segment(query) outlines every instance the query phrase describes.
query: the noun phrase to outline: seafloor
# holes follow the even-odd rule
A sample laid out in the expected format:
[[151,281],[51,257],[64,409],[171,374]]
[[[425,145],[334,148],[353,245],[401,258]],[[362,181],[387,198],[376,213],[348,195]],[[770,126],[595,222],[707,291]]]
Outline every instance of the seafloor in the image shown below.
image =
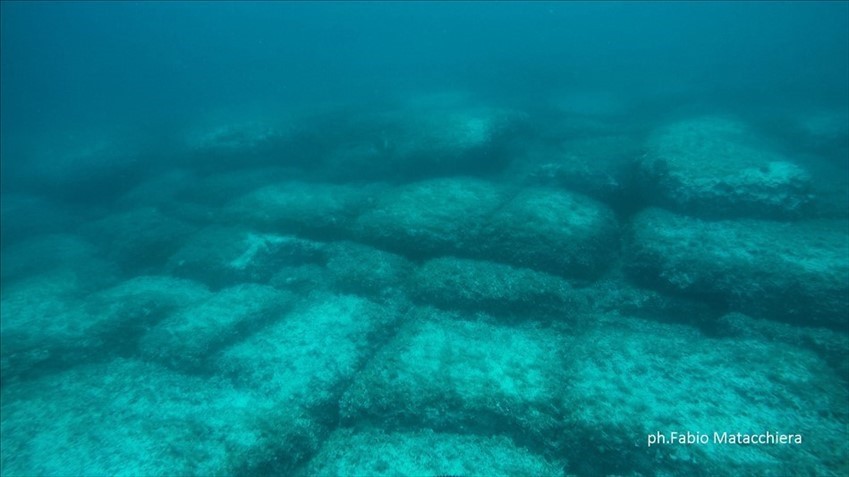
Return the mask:
[[[755,114],[706,107],[639,116],[644,105],[610,99],[599,109],[571,99],[534,108],[499,105],[454,93],[420,95],[381,105],[199,120],[153,146],[131,134],[89,132],[68,143],[47,140],[14,171],[19,181],[2,191],[1,470],[2,476],[457,475],[499,476],[594,475],[646,476],[849,475],[849,116],[845,110],[799,108]],[[801,435],[801,444],[713,442],[713,434]],[[648,435],[711,435],[711,443],[647,445]]]

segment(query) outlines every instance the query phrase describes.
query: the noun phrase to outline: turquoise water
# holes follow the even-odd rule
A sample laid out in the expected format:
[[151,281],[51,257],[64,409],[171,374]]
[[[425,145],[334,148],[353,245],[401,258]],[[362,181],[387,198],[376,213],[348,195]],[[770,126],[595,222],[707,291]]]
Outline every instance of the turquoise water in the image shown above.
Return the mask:
[[849,475],[849,3],[307,3],[1,2],[0,18],[0,476],[632,476]]

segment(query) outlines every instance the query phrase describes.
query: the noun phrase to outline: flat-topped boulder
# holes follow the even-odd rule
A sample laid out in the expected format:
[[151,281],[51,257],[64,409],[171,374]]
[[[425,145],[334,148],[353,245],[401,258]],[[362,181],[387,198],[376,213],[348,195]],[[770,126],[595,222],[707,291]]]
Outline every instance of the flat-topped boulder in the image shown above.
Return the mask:
[[299,302],[285,317],[271,324],[259,332],[224,349],[214,363],[215,370],[241,386],[266,396],[281,406],[297,405],[307,408],[317,408],[335,403],[357,372],[386,340],[403,314],[395,304],[379,304],[361,297],[326,293],[315,293]]
[[380,195],[384,187],[379,185],[365,185],[361,186],[289,181],[268,185],[250,192],[228,204],[225,208],[224,217],[227,222],[246,225],[262,230],[294,233],[331,239],[338,239],[343,231],[348,230],[358,215],[374,203]]
[[72,270],[56,270],[15,284],[4,289],[3,297],[0,301],[0,342],[0,371],[5,381],[37,371],[54,371],[119,353],[135,346],[135,342],[146,329],[178,310],[209,298],[210,292],[202,285],[191,281],[165,276],[142,276],[127,280],[112,287],[91,293],[81,288]]
[[455,309],[471,311],[484,311],[497,315],[519,316],[526,318],[554,315],[564,318],[574,312],[570,285],[562,278],[541,272],[492,262],[448,257],[443,257],[427,261],[419,267],[412,276],[408,287],[410,295],[421,302],[447,309]]
[[103,255],[130,273],[155,273],[161,270],[167,260],[195,230],[193,226],[164,214],[154,207],[142,207],[108,215],[102,219],[87,223],[80,227],[81,234],[100,246]]
[[741,217],[772,218],[801,216],[811,202],[811,177],[804,167],[776,151],[741,121],[725,117],[708,116],[678,121],[659,128],[648,140],[645,156],[639,161],[641,187],[648,200],[654,204],[690,214],[711,217]]
[[323,118],[312,125],[315,135],[326,139],[326,143],[336,145],[328,150],[322,174],[332,178],[375,178],[408,180],[439,176],[498,171],[508,163],[510,156],[507,145],[526,121],[526,115],[518,111],[473,102],[459,97],[449,100],[431,95],[417,97],[385,109],[347,112]]
[[256,331],[282,317],[287,309],[292,306],[294,299],[292,295],[267,286],[254,284],[243,284],[218,291],[206,300],[183,309],[157,324],[144,334],[139,343],[140,351],[145,358],[156,361],[182,371],[190,372],[203,371],[209,360],[220,350],[233,343],[246,338]]
[[354,225],[354,235],[358,240],[408,256],[417,257],[455,254],[460,255],[476,255],[481,253],[482,230],[490,216],[505,200],[506,192],[495,184],[478,179],[468,178],[450,178],[429,180],[401,186],[380,196],[374,207],[359,217]]
[[468,321],[461,314],[437,311],[427,306],[411,311],[403,328],[369,363],[357,376],[340,401],[340,413],[344,424],[374,423],[386,428],[409,426],[447,432],[461,428],[467,432],[485,435],[504,434],[537,445],[561,431],[561,411],[556,405],[558,398],[568,387],[564,370],[568,349],[556,333],[530,325],[504,326],[486,320]]
[[211,226],[200,230],[188,238],[180,249],[169,258],[166,268],[174,275],[198,280],[214,288],[219,288],[246,282],[267,283],[284,267],[312,264],[323,261],[322,243],[304,239],[291,235],[264,233],[238,227]]
[[477,475],[495,477],[526,476],[562,476],[562,463],[551,462],[515,444],[509,438],[435,432],[428,430],[405,432],[386,432],[379,429],[340,429],[333,433],[309,463],[302,476],[325,475],[386,477],[399,475],[422,476]]
[[[822,359],[809,350],[759,339],[735,338],[710,339],[688,326],[663,324],[618,316],[599,319],[598,327],[576,337],[569,348],[568,384],[559,395],[559,406],[568,411],[561,424],[569,431],[562,435],[562,454],[570,464],[568,475],[706,475],[725,476],[748,475],[814,475],[835,473],[846,461],[849,449],[846,444],[847,424],[846,403],[849,399],[845,385]],[[672,435],[674,431],[679,439],[706,439],[683,444]],[[667,438],[649,446],[649,436]]]
[[374,207],[359,217],[354,227],[354,236],[360,241],[415,258],[426,258],[450,255],[460,257],[485,259],[538,270],[570,278],[593,279],[606,269],[618,253],[618,224],[612,211],[600,203],[585,196],[557,189],[543,188],[508,189],[479,179],[453,178],[429,180],[401,186],[380,198]]
[[546,272],[570,278],[585,279],[594,279],[603,273],[618,255],[619,241],[619,227],[614,213],[604,205],[586,196],[562,190],[547,188],[525,188],[496,211],[487,221],[482,234],[482,256],[489,259]]
[[339,241],[326,244],[325,250],[327,259],[326,267],[334,286],[339,290],[346,293],[353,293],[365,296],[385,297],[396,294],[402,290],[403,286],[414,267],[412,263],[404,257],[387,251],[350,241]]
[[757,317],[788,321],[802,325],[846,328],[849,305],[849,222],[842,220],[815,220],[786,223],[760,220],[706,221],[679,215],[659,209],[649,209],[635,217],[625,259],[630,275],[645,284],[673,292],[698,296],[719,305]]
[[65,372],[2,387],[3,444],[0,448],[0,461],[4,475],[108,475],[112,476],[197,475],[290,475],[298,460],[315,451],[321,430],[302,408],[277,409],[270,400],[233,387],[226,379],[199,377],[179,373],[156,364],[133,359],[118,358],[105,363],[81,364]]

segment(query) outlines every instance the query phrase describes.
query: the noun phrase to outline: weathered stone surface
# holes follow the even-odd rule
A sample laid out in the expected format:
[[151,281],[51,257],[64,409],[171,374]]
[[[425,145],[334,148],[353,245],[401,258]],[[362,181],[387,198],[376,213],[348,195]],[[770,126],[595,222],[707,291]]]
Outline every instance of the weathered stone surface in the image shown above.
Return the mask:
[[807,171],[797,163],[772,150],[749,129],[745,123],[724,117],[702,117],[676,122],[661,128],[649,139],[646,154],[640,162],[642,189],[647,198],[655,204],[689,214],[712,217],[750,217],[763,218],[796,217],[802,214],[811,201],[811,179]]
[[710,222],[678,215],[658,209],[650,209],[639,214],[633,221],[626,262],[630,275],[643,283],[670,291],[696,296],[756,317],[790,321],[802,325],[846,327],[849,298],[849,222],[837,220],[817,220],[788,223],[752,220]]

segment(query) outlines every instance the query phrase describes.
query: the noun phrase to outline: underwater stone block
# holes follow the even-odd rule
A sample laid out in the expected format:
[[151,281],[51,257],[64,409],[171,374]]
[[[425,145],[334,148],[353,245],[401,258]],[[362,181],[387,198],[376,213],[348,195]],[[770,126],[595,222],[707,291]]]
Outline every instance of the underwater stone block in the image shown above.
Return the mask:
[[274,400],[280,406],[295,405],[313,408],[334,404],[355,374],[394,330],[394,325],[403,315],[403,303],[378,304],[362,297],[324,293],[316,293],[301,301],[282,319],[244,340],[225,349],[215,363],[216,369],[242,387],[253,390]]
[[[849,419],[845,411],[849,396],[844,384],[820,357],[808,350],[757,339],[710,339],[689,326],[664,324],[617,316],[599,320],[598,326],[577,337],[569,348],[568,384],[558,396],[560,407],[570,410],[562,424],[568,429],[559,452],[572,464],[568,470],[576,475],[711,475],[721,476],[754,475],[839,475],[849,455],[846,438]],[[755,444],[751,445],[713,444],[713,432],[803,434],[802,445]],[[662,432],[668,437],[670,432],[708,434],[710,443],[689,445],[673,444],[647,447],[647,435]]]
[[385,147],[393,161],[400,164],[400,173],[408,178],[449,174],[478,173],[485,171],[499,170],[507,163],[507,157],[500,146],[525,117],[513,111],[490,108],[416,108],[402,112],[394,119],[398,127],[394,134],[386,137]]
[[0,364],[4,381],[27,373],[34,369],[60,369],[103,357],[132,347],[143,331],[180,308],[191,305],[209,297],[209,291],[201,285],[190,281],[166,277],[139,277],[120,283],[114,287],[89,294],[76,289],[73,272],[59,270],[26,281],[5,289],[0,306],[2,317]]
[[104,256],[122,266],[133,274],[158,271],[191,233],[195,231],[195,227],[160,213],[156,208],[146,207],[110,215],[98,221],[85,224],[80,228],[81,234],[87,237],[100,248]]
[[55,350],[71,347],[76,340],[79,345],[84,337],[73,328],[86,321],[87,317],[81,307],[84,291],[80,290],[80,279],[74,269],[61,268],[8,285],[4,282],[0,304],[0,375],[4,383],[28,372],[35,367],[55,359]]
[[505,326],[480,321],[465,321],[462,315],[427,308],[417,308],[405,319],[406,324],[394,339],[385,346],[356,377],[340,401],[340,414],[344,425],[373,423],[388,429],[407,427],[430,428],[438,432],[454,432],[458,429],[482,435],[507,435],[526,445],[539,445],[562,433],[562,409],[557,408],[558,397],[569,385],[564,372],[567,348],[554,330],[521,325]]
[[449,309],[486,311],[495,315],[514,315],[526,318],[545,316],[569,317],[575,307],[572,303],[571,286],[562,278],[524,268],[518,268],[492,262],[444,257],[425,262],[415,271],[408,286],[410,295],[418,301]]
[[222,351],[214,365],[216,374],[229,378],[240,388],[262,397],[270,410],[263,410],[257,418],[265,444],[256,455],[246,460],[239,475],[291,475],[294,466],[313,454],[330,429],[338,424],[336,409],[339,398],[356,374],[382,344],[394,333],[397,322],[403,318],[406,306],[403,302],[377,303],[360,297],[318,292],[304,299],[283,319]]
[[257,330],[282,317],[288,307],[292,306],[294,299],[292,295],[267,286],[254,284],[242,284],[219,291],[206,301],[184,309],[160,322],[141,338],[139,347],[145,357],[178,369],[195,371],[203,368],[207,358],[228,345],[248,337]]
[[180,200],[219,208],[228,203],[267,186],[291,181],[293,177],[298,177],[298,172],[290,168],[269,166],[246,169],[229,170],[217,173],[213,173],[188,180],[176,196]]
[[[78,235],[61,233],[35,236],[8,246],[4,243],[0,255],[0,274],[5,286],[15,280],[34,276],[60,268],[68,267],[80,270],[80,277],[84,276],[86,268],[92,275],[104,276],[115,274],[115,269],[107,273],[106,270],[113,267],[97,258],[97,249],[95,245]],[[92,286],[96,287],[98,281],[102,284],[104,280],[92,280]],[[3,222],[4,228],[7,223]]]
[[846,157],[846,153],[849,152],[849,111],[843,108],[834,110],[815,110],[802,115],[794,114],[795,125],[794,137],[801,139],[802,144],[806,149],[820,153],[829,157]]
[[200,125],[187,132],[181,152],[178,157],[179,161],[189,165],[193,168],[208,171],[220,171],[252,164],[257,165],[279,163],[281,157],[286,157],[287,144],[291,142],[295,133],[291,125],[283,121],[271,121],[260,119],[246,119],[248,120],[222,121],[216,124]]
[[717,336],[741,339],[750,339],[787,344],[798,348],[811,350],[819,356],[833,368],[836,374],[849,384],[849,335],[839,330],[823,328],[802,327],[770,320],[754,318],[735,312],[724,315],[717,320],[713,331]]
[[269,123],[260,121],[245,121],[228,124],[223,124],[205,129],[199,129],[189,136],[186,141],[191,149],[206,152],[218,151],[223,152],[242,152],[260,149],[282,135],[282,130]]
[[492,260],[546,272],[569,278],[586,279],[595,279],[609,267],[618,254],[619,230],[617,221],[612,211],[601,203],[582,195],[554,189],[542,188],[525,188],[487,219],[481,235],[481,256]]
[[413,264],[402,256],[389,252],[353,242],[346,241],[329,243],[326,248],[327,258],[327,269],[337,289],[347,293],[354,293],[366,296],[387,297],[399,292],[401,287],[413,269]]
[[383,188],[379,185],[356,186],[298,182],[286,182],[263,187],[231,202],[225,209],[225,218],[229,223],[242,224],[261,230],[290,233],[311,237],[337,239],[348,229],[359,214],[372,203]]
[[[38,196],[9,193],[4,189],[3,198],[0,202],[0,241],[3,245],[4,252],[11,244],[21,241],[28,241],[37,235],[55,233],[72,230],[83,214],[81,210],[74,209],[62,203],[55,203]],[[5,258],[0,264],[5,267]]]
[[386,432],[379,429],[339,429],[332,434],[306,468],[302,476],[325,475],[370,476],[374,477],[404,475],[416,476],[433,475],[475,475],[495,477],[500,476],[562,476],[562,463],[553,463],[518,446],[508,438],[496,436],[487,437],[483,436],[434,432],[428,429],[411,432]]
[[849,222],[842,220],[815,220],[787,223],[756,220],[731,220],[710,222],[678,215],[658,209],[649,209],[635,217],[625,259],[627,271],[632,278],[648,286],[698,297],[756,317],[787,321],[802,325],[846,328],[849,305]]
[[290,475],[289,458],[316,449],[316,428],[300,409],[276,410],[271,402],[237,389],[224,380],[180,374],[156,364],[119,358],[109,362],[79,366],[67,371],[33,380],[4,386],[2,390],[3,444],[0,448],[0,470],[8,476],[59,475],[165,476],[170,475],[246,475],[243,471],[258,467],[256,462],[276,456],[276,475]]
[[219,288],[245,282],[266,283],[283,267],[324,262],[323,244],[289,235],[279,235],[267,233],[260,233],[236,227],[223,227],[213,226],[201,230],[190,237],[183,246],[169,260],[167,266],[171,273],[203,282],[214,288]]
[[476,174],[501,170],[510,158],[507,147],[510,139],[526,120],[525,115],[511,110],[465,104],[439,104],[422,100],[415,104],[411,101],[398,107],[382,110],[346,111],[325,117],[313,126],[326,143],[335,145],[322,156],[326,159],[320,174],[333,180],[370,179],[410,180],[462,174]]
[[807,171],[791,160],[772,150],[743,123],[725,117],[703,117],[677,122],[661,128],[649,139],[646,154],[639,162],[641,188],[649,201],[657,205],[694,215],[721,218],[745,217],[762,218],[796,217],[806,211],[811,201],[811,178]]
[[140,276],[125,281],[111,288],[92,294],[86,298],[85,307],[91,314],[99,314],[103,316],[101,325],[90,329],[94,332],[109,335],[109,343],[116,344],[133,336],[138,337],[140,333],[167,316],[181,309],[189,307],[207,300],[213,296],[206,286],[194,281],[168,276]]
[[404,255],[416,258],[443,255],[477,255],[482,238],[481,233],[489,217],[505,199],[505,191],[492,183],[472,178],[450,178],[429,180],[401,186],[381,196],[374,207],[359,217],[353,227],[354,236],[360,241]]
[[549,141],[557,144],[527,144],[518,158],[514,159],[511,173],[530,185],[556,187],[587,195],[616,209],[629,210],[635,206],[634,199],[633,159],[638,156],[643,147],[642,136],[635,134],[610,135],[609,130],[605,134],[583,135],[567,139],[553,138]]
[[617,314],[668,323],[685,323],[696,327],[710,329],[717,318],[717,311],[707,303],[697,298],[666,293],[655,288],[642,287],[627,278],[621,268],[617,267],[608,274],[590,285],[573,291],[576,300],[585,304],[587,315],[592,317],[609,314]]
[[296,265],[285,265],[279,268],[275,274],[268,281],[268,285],[281,290],[289,291],[296,294],[304,296],[317,291],[332,289],[333,284],[326,267],[320,264],[312,263],[307,263]]
[[96,134],[80,132],[76,134],[69,132],[39,138],[32,154],[15,157],[14,161],[22,166],[14,172],[15,180],[11,186],[63,201],[74,203],[99,203],[116,198],[145,177],[152,165],[144,160],[146,151],[141,138],[126,137],[100,132]]

